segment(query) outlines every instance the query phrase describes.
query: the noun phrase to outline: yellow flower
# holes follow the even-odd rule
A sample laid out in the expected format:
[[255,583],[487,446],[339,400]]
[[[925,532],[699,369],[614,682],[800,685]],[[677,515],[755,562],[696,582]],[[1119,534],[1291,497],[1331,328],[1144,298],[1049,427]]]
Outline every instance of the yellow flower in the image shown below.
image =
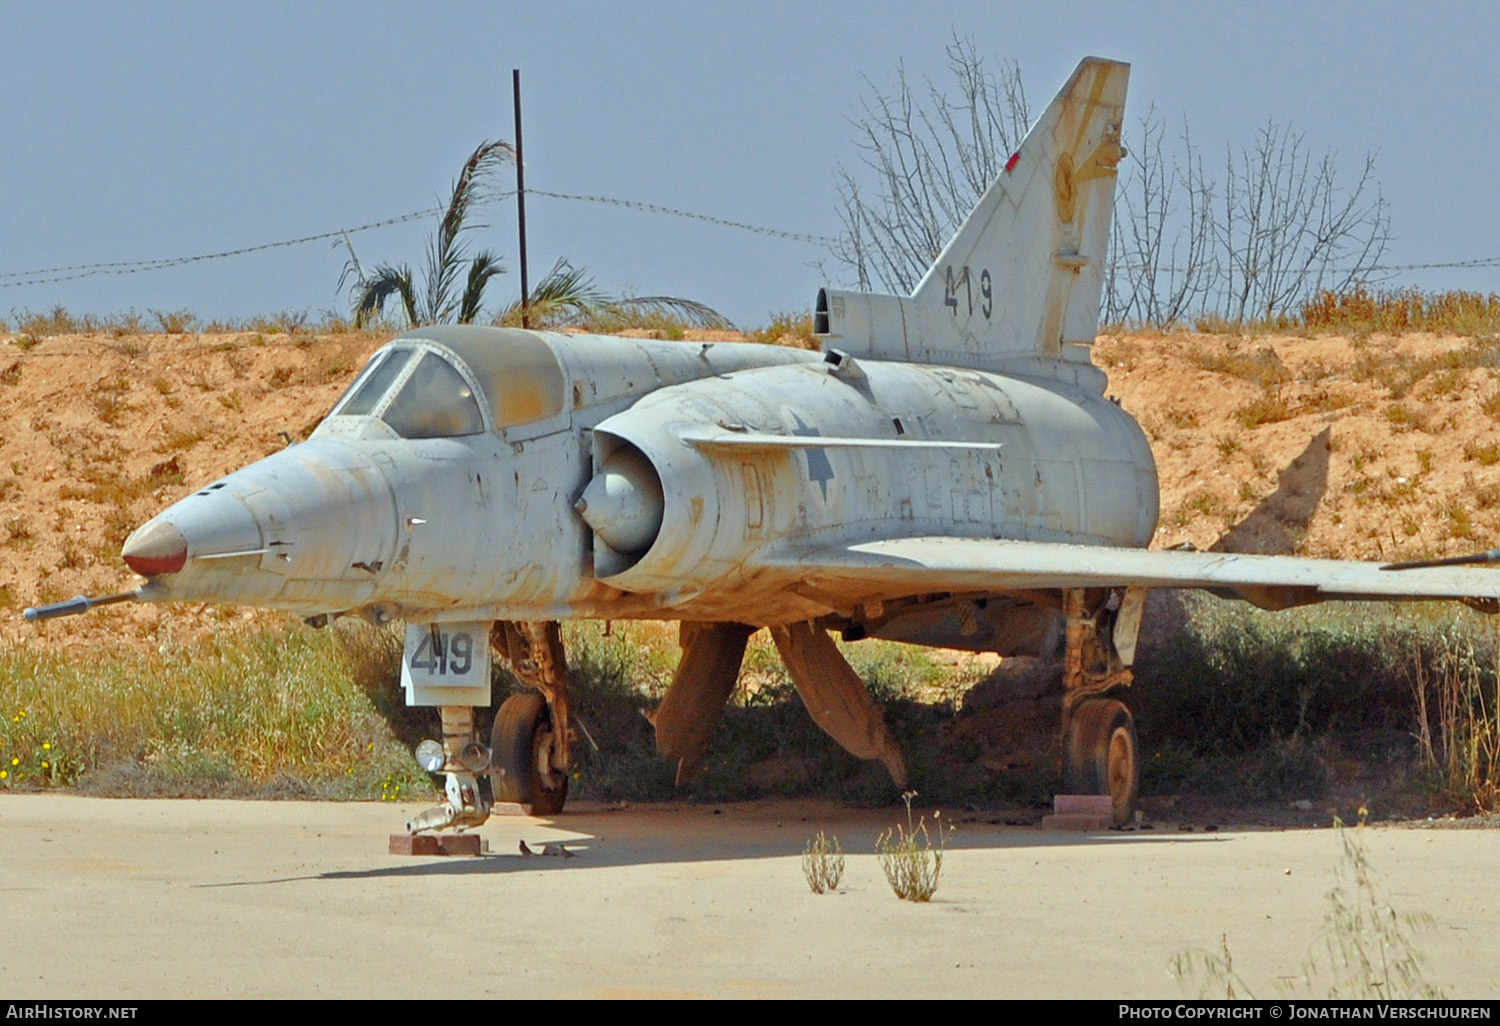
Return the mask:
[[41,764],[41,769],[46,769],[50,768],[50,764],[44,760]]
[[0,779],[6,779],[8,776],[8,771],[0,770]]
[[50,750],[52,747],[50,743],[43,743],[42,747],[44,751],[45,750]]

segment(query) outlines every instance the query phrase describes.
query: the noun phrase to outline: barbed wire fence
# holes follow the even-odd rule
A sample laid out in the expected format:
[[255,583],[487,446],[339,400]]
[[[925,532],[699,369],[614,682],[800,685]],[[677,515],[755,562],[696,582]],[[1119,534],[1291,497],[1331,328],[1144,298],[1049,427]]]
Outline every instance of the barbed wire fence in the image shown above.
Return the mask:
[[[128,275],[168,269],[196,263],[240,257],[261,252],[347,238],[353,235],[432,217],[444,212],[442,207],[433,207],[375,221],[286,239],[204,253],[162,258],[88,263],[0,272],[0,290],[77,280],[98,275]],[[733,230],[810,245],[833,251],[839,242],[838,238],[766,227],[738,220],[652,203],[599,195],[528,189],[526,194],[564,201],[593,203],[706,223]],[[1389,274],[1427,270],[1500,268],[1500,255],[1472,259],[1402,263],[1379,263],[1365,269]],[[1111,264],[1111,270],[1136,271],[1147,269],[1138,263]],[[1159,272],[1182,273],[1192,269],[1164,264],[1151,268]],[[514,198],[514,190],[496,195],[490,202],[499,203]]]
[[[0,289],[76,280],[99,275],[122,275],[142,273],[202,262],[238,257],[271,250],[340,239],[351,235],[441,215],[443,207],[433,207],[356,226],[341,228],[293,238],[206,253],[154,259],[88,263],[0,273]],[[832,237],[767,228],[745,222],[657,204],[606,196],[528,189],[527,195],[570,201],[595,203],[702,222],[749,233],[829,248],[836,242]],[[516,196],[513,190],[497,194],[489,201],[491,205],[506,201]]]

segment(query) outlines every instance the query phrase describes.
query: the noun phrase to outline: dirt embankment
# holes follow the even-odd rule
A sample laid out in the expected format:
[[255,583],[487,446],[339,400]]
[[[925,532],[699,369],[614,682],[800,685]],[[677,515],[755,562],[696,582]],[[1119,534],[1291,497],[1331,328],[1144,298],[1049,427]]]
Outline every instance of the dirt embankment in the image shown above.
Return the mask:
[[[1101,337],[1095,359],[1111,374],[1109,390],[1144,425],[1156,454],[1162,482],[1162,516],[1154,545],[1367,558],[1449,554],[1488,548],[1500,532],[1500,388],[1493,366],[1500,363],[1500,340],[1414,334],[1393,338],[1223,336],[1183,333]],[[19,611],[35,603],[124,590],[135,580],[118,558],[120,543],[133,528],[177,498],[308,433],[385,335],[79,335],[46,337],[28,348],[0,343],[0,640],[37,636],[79,652],[109,641],[151,645],[169,632],[195,632],[256,615],[227,609],[164,612],[148,605],[117,608],[104,615],[26,626]]]
[[182,496],[307,434],[386,335],[328,335],[121,335],[49,336],[27,349],[0,346],[0,638],[39,636],[76,650],[118,639],[149,644],[160,632],[207,629],[223,621],[255,615],[220,609],[170,613],[145,605],[116,607],[106,616],[77,617],[31,626],[20,619],[22,608],[79,594],[98,595],[126,590],[138,581],[119,558],[120,545],[132,529]]

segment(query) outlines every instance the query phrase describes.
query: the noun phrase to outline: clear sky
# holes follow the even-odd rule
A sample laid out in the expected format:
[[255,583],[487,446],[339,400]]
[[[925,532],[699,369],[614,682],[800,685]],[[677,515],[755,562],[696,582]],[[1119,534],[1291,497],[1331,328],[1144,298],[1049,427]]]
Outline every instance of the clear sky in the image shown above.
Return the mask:
[[[777,229],[827,236],[839,231],[834,166],[858,160],[847,118],[903,63],[909,75],[941,75],[952,34],[972,36],[981,53],[1019,62],[1036,113],[1086,53],[1132,62],[1127,128],[1150,105],[1186,121],[1214,164],[1271,118],[1300,130],[1315,153],[1333,148],[1347,177],[1372,150],[1396,234],[1387,262],[1454,261],[1500,255],[1500,195],[1491,183],[1500,110],[1500,8],[1480,3],[927,3],[475,2],[88,2],[0,0],[0,319],[61,304],[76,314],[183,309],[216,319],[347,306],[335,288],[347,254],[325,241],[136,275],[100,275],[18,287],[14,272],[86,263],[179,257],[265,243],[372,222],[438,204],[468,153],[484,138],[512,138],[510,69],[522,69],[528,187],[667,205]],[[749,327],[776,311],[808,309],[818,286],[841,270],[819,246],[606,206],[533,197],[527,206],[533,278],[563,254],[611,290],[695,297]],[[419,261],[430,221],[355,235],[362,262]],[[495,301],[517,294],[515,224],[509,208],[491,210],[474,242],[499,250],[511,272],[492,285]],[[1500,270],[1405,272],[1398,284],[1500,291]]]

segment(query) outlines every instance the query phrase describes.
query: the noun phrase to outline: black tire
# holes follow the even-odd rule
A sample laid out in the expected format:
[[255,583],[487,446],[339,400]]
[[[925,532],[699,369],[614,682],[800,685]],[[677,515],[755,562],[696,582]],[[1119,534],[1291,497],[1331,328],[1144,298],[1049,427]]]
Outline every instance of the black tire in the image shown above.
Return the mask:
[[1081,703],[1074,711],[1068,726],[1064,773],[1064,789],[1066,793],[1108,795],[1112,798],[1114,823],[1119,826],[1129,822],[1139,787],[1139,748],[1133,717],[1123,703],[1112,699],[1091,699]]
[[499,706],[491,733],[494,797],[497,802],[513,802],[531,805],[533,815],[554,815],[562,811],[567,796],[568,780],[566,773],[560,776],[560,783],[554,788],[545,787],[538,771],[539,743],[551,729],[550,717],[544,697],[535,691],[529,691],[511,695]]

